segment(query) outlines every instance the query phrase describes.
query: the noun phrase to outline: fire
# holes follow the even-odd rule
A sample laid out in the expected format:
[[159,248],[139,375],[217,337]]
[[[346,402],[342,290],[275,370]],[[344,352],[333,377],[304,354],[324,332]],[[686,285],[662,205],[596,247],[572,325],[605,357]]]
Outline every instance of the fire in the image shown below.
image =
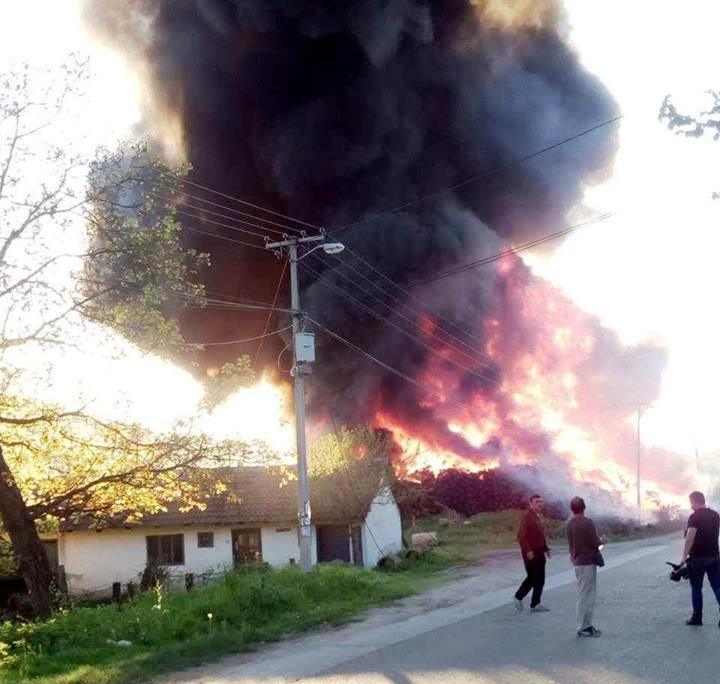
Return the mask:
[[218,439],[238,438],[247,441],[258,440],[264,442],[280,455],[288,454],[294,447],[293,426],[287,418],[288,413],[288,399],[286,391],[281,387],[274,384],[264,377],[260,382],[252,386],[238,390],[212,412],[203,428]]
[[[480,471],[502,466],[534,465],[553,468],[559,477],[571,478],[577,485],[597,487],[618,494],[630,506],[635,496],[634,448],[631,405],[603,408],[602,402],[618,402],[611,384],[608,397],[593,397],[595,386],[603,387],[596,359],[602,356],[594,320],[542,279],[533,277],[519,259],[506,259],[496,272],[506,287],[505,309],[513,315],[490,314],[483,322],[485,356],[495,360],[502,369],[498,384],[489,383],[462,396],[463,371],[444,364],[442,358],[431,358],[418,380],[437,393],[422,400],[420,408],[427,410],[432,418],[410,423],[383,404],[375,415],[375,425],[392,431],[401,448],[400,469],[407,472],[427,468],[435,472],[452,466]],[[644,479],[645,498],[657,505],[676,504],[680,501],[678,487],[648,478]],[[486,360],[477,372],[489,374]],[[460,396],[464,410],[454,405]],[[423,330],[434,329],[424,320]]]

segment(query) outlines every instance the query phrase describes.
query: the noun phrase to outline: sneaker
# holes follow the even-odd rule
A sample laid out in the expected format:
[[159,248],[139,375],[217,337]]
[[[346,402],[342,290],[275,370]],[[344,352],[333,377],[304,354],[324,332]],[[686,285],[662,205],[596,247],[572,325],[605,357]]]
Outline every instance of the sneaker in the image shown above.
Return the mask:
[[691,618],[686,621],[686,625],[691,626],[702,626],[703,624],[702,618],[698,616],[693,615]]
[[514,596],[513,600],[513,604],[515,608],[518,612],[522,612],[524,608],[522,600],[521,600]]
[[531,612],[535,613],[548,612],[549,612],[550,609],[541,604],[538,604],[538,605],[531,607]]
[[577,637],[585,637],[596,638],[601,636],[602,632],[594,627],[591,626],[577,632]]

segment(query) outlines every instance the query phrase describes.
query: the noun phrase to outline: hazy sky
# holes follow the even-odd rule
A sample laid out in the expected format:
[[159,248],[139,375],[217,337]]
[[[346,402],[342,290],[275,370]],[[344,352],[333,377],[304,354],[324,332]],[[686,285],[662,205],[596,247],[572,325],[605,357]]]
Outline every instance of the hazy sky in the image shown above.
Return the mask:
[[[645,442],[685,451],[720,449],[720,422],[715,418],[717,388],[720,383],[720,322],[716,300],[720,287],[720,272],[715,263],[720,245],[720,201],[711,201],[712,190],[720,190],[720,142],[689,140],[672,135],[656,118],[663,97],[669,92],[690,109],[707,103],[702,93],[710,87],[720,87],[715,33],[720,23],[720,4],[715,0],[687,0],[683,4],[661,0],[567,0],[573,42],[588,68],[599,75],[615,95],[626,117],[620,125],[621,145],[612,180],[604,186],[587,190],[586,205],[599,211],[616,210],[619,216],[571,236],[550,257],[526,257],[535,269],[569,294],[578,304],[617,330],[628,344],[653,339],[669,349],[669,365],[663,378],[663,394],[644,420]],[[84,120],[78,124],[100,144],[126,136],[139,117],[138,90],[120,59],[90,44],[82,29],[79,0],[0,0],[0,68],[12,57],[38,63],[56,63],[69,49],[91,54],[97,78],[93,81]],[[131,358],[119,366],[99,358],[108,386],[124,387],[132,394],[138,416],[154,411],[160,423],[177,411],[186,410],[198,398],[200,389],[188,375],[156,360]],[[68,376],[83,371],[69,363]],[[266,401],[279,401],[266,390]],[[232,421],[232,412],[223,420]]]

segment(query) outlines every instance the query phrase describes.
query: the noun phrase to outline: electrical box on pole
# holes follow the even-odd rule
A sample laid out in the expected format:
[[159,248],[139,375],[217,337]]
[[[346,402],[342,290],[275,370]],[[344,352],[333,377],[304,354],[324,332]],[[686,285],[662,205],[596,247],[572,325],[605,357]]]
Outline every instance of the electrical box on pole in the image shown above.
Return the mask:
[[295,359],[297,363],[311,363],[315,362],[315,348],[314,333],[297,333],[294,338],[295,344]]

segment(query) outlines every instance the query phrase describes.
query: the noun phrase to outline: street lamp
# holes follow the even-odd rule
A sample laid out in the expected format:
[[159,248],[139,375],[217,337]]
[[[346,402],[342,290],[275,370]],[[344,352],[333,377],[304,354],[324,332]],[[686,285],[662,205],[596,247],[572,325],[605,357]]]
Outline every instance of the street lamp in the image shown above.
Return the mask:
[[298,274],[298,262],[313,251],[321,249],[327,254],[338,254],[344,250],[344,244],[336,242],[322,242],[298,256],[298,245],[325,240],[325,234],[320,235],[291,238],[278,242],[265,244],[267,249],[280,250],[287,247],[290,266],[292,323],[293,343],[293,369],[298,479],[298,529],[301,571],[308,572],[312,567],[312,528],[307,461],[307,451],[305,425],[305,409],[304,376],[310,373],[309,364],[314,361],[314,347],[311,336],[300,332],[301,319]]

